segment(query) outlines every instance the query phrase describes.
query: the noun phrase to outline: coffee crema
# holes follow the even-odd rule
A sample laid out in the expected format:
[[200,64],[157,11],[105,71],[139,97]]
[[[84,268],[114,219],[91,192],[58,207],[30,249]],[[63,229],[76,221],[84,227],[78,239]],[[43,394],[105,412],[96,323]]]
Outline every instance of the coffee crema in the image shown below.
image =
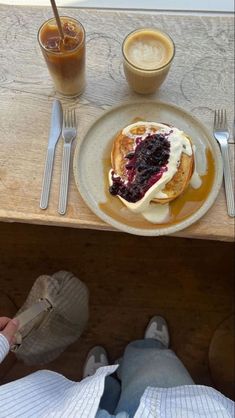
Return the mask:
[[126,56],[130,63],[141,69],[146,70],[153,70],[158,69],[163,66],[167,64],[171,59],[174,52],[174,48],[172,44],[172,41],[160,32],[155,30],[147,29],[140,32],[136,32],[131,36],[127,40],[124,47],[124,52]]

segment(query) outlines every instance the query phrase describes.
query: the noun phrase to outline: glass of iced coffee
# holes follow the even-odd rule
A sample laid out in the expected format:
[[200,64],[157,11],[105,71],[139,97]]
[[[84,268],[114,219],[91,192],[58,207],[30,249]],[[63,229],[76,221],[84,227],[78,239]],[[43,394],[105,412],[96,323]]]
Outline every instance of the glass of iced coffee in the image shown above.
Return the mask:
[[175,54],[175,46],[173,41],[169,35],[157,29],[151,28],[144,28],[130,32],[124,40],[122,48],[124,72],[127,80],[131,88],[138,93],[143,94],[147,94],[154,93],[166,78]]
[[40,28],[38,32],[38,41],[50,73],[55,85],[56,90],[60,93],[67,96],[76,96],[81,94],[85,87],[85,31],[81,23],[73,18],[63,16],[60,18],[64,36],[64,39],[61,39],[56,22],[55,18],[52,18],[45,22]]

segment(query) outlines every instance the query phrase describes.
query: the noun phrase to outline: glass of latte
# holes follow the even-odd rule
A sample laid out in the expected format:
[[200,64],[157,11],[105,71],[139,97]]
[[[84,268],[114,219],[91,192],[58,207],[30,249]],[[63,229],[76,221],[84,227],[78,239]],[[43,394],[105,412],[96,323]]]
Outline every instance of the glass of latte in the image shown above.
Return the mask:
[[128,34],[124,40],[122,48],[124,72],[127,80],[131,88],[136,92],[142,94],[148,94],[153,93],[158,89],[165,79],[168,73],[175,54],[175,46],[173,41],[169,35],[157,29],[151,28],[142,28],[134,31]]

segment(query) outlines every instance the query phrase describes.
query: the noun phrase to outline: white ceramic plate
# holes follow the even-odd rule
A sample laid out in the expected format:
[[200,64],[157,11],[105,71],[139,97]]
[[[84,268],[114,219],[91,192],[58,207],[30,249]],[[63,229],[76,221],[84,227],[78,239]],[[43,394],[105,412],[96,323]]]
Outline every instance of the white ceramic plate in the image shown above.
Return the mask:
[[[214,202],[221,186],[223,172],[221,154],[218,146],[214,138],[210,135],[205,127],[193,116],[177,106],[161,102],[140,100],[138,101],[125,103],[111,109],[95,121],[81,140],[76,149],[74,159],[74,172],[76,184],[81,195],[86,203],[94,213],[104,221],[116,228],[122,231],[138,235],[149,236],[154,236],[170,234],[183,229],[194,223],[202,217],[208,210]],[[182,130],[186,133],[190,135],[196,147],[196,157],[197,169],[200,175],[204,172],[206,163],[205,150],[209,147],[213,156],[215,168],[215,174],[212,187],[202,205],[193,213],[188,217],[174,224],[165,226],[160,226],[149,224],[148,227],[138,226],[133,226],[132,222],[128,223],[119,219],[115,216],[110,215],[111,212],[107,211],[101,203],[107,202],[107,180],[108,168],[105,175],[104,160],[110,157],[110,151],[113,138],[115,134],[138,117],[142,118],[147,121],[154,121],[171,124]],[[111,197],[111,202],[116,202],[117,197]]]

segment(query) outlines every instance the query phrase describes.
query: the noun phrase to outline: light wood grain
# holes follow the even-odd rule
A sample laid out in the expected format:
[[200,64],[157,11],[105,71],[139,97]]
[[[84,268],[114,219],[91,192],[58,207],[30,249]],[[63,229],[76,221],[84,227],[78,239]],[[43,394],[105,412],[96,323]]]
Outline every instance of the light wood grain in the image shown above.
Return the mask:
[[[64,217],[57,214],[62,150],[60,143],[57,148],[49,210],[45,211],[39,210],[39,201],[48,137],[52,100],[56,95],[37,43],[37,31],[41,23],[51,16],[51,9],[43,7],[32,7],[0,6],[1,25],[0,30],[0,98],[1,102],[0,119],[1,132],[0,141],[0,219],[4,221],[33,223],[74,227],[112,230],[89,210],[79,195],[71,174],[68,211]],[[156,26],[168,32],[173,38],[176,44],[176,56],[170,74],[160,90],[152,98],[176,104],[190,111],[212,130],[213,109],[220,107],[227,109],[230,126],[232,125],[233,109],[233,22],[232,17],[169,16],[155,13],[140,13],[86,10],[63,10],[63,14],[67,15],[71,14],[84,24],[87,34],[87,87],[83,96],[75,100],[62,100],[63,106],[77,106],[80,136],[94,119],[111,106],[137,96],[129,90],[122,71],[121,43],[125,35],[133,29],[142,26]],[[199,222],[177,235],[188,237],[227,240],[233,240],[233,220],[227,216],[224,192],[222,189],[213,208]],[[233,159],[234,144],[230,143],[231,163]]]

